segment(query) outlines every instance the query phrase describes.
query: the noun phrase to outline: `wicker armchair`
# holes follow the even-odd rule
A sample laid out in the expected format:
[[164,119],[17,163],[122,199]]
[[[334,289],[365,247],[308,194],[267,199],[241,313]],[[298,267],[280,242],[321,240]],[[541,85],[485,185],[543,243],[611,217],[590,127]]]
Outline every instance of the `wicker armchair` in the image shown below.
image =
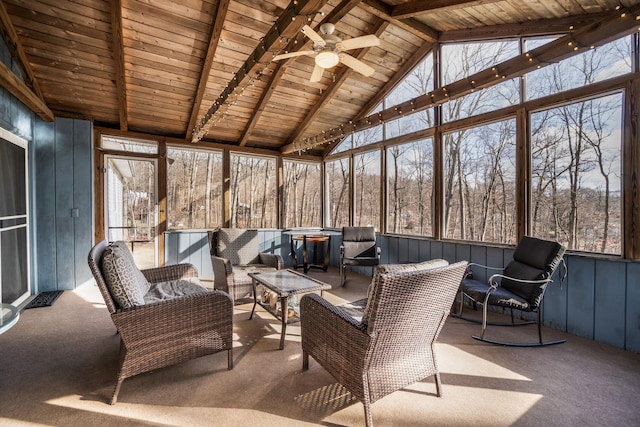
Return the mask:
[[263,253],[259,251],[258,231],[238,228],[221,228],[208,232],[208,237],[210,253],[214,276],[214,288],[228,293],[236,303],[246,302],[253,292],[252,281],[248,274],[253,273],[279,270],[284,268],[284,261],[280,255]]
[[361,322],[316,294],[307,294],[301,300],[301,327],[303,358],[303,370],[308,370],[310,355],[354,396],[363,403],[367,427],[373,425],[370,404],[395,391],[434,374],[437,394],[441,396],[441,384],[434,352],[434,345],[448,315],[467,265],[467,261],[441,267],[417,269],[410,265],[394,266],[381,265],[376,268]]
[[[88,263],[121,339],[119,368],[117,374],[117,381],[110,403],[115,405],[123,380],[132,376],[221,351],[227,351],[228,358],[227,363],[229,371],[233,368],[233,303],[226,293],[197,286],[197,270],[190,264],[184,264],[134,271],[134,275],[141,273],[151,289],[147,298],[156,301],[122,308],[121,295],[114,294],[112,280],[105,270],[103,260],[110,247],[104,239],[91,249],[88,258]],[[170,297],[164,294],[159,297],[153,292],[161,287],[182,295]],[[129,278],[129,273],[123,273],[123,279]]]

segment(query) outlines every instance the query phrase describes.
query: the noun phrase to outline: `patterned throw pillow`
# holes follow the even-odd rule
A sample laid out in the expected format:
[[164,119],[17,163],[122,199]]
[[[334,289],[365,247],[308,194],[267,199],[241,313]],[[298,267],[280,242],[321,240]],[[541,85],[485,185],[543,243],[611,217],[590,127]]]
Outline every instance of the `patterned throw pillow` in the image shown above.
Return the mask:
[[122,308],[128,308],[145,304],[144,295],[149,291],[150,285],[140,270],[136,266],[132,255],[125,242],[118,241],[110,244],[105,250],[102,259],[102,270],[108,287],[116,303]]
[[372,313],[376,310],[376,302],[374,296],[375,295],[380,274],[390,274],[411,271],[419,271],[442,267],[449,265],[449,262],[443,259],[435,259],[417,263],[399,264],[385,264],[377,266],[374,272],[372,280],[368,290],[367,301],[362,318],[362,323],[368,324]]

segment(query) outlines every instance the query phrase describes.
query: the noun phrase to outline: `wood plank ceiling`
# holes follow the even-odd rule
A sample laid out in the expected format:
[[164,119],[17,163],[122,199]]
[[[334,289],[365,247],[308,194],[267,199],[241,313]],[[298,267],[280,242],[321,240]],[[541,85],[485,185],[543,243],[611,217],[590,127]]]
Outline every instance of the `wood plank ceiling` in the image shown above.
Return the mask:
[[[629,0],[383,0],[260,0],[2,0],[0,27],[6,44],[13,52],[27,89],[21,99],[42,117],[51,121],[52,115],[90,119],[97,125],[120,130],[182,139],[195,145],[202,141],[288,153],[295,142],[366,116],[388,90],[438,43],[496,37],[566,32],[569,26],[588,24],[611,14],[617,6],[634,7],[640,2]],[[324,72],[320,82],[309,82],[314,58],[303,56],[276,62],[271,60],[277,53],[311,48],[311,43],[299,31],[305,23],[317,29],[321,22],[335,23],[337,35],[345,39],[376,33],[381,45],[349,52],[375,69],[373,77],[365,77],[340,64]],[[326,154],[327,143],[307,152],[313,155]]]

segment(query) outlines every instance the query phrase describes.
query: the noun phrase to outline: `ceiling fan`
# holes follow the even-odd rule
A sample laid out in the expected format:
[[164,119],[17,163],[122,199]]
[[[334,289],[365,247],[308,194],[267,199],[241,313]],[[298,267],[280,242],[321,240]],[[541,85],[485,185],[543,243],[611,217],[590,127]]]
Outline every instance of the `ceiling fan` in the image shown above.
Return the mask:
[[378,37],[374,35],[367,35],[346,40],[344,40],[333,34],[335,27],[332,23],[325,23],[320,26],[320,35],[309,26],[305,25],[302,29],[303,34],[313,41],[313,50],[309,50],[286,53],[275,56],[273,60],[278,60],[300,56],[310,56],[315,55],[315,65],[310,80],[312,82],[317,82],[321,79],[324,69],[332,68],[340,62],[360,73],[368,77],[374,75],[375,69],[345,52],[347,50],[376,46],[380,44]]

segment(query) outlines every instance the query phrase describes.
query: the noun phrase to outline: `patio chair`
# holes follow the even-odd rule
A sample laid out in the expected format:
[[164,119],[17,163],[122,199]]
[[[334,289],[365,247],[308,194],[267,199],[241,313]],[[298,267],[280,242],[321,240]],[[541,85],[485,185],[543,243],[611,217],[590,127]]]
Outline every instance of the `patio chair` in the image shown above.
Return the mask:
[[344,286],[346,279],[346,268],[349,266],[376,266],[380,264],[380,258],[381,252],[380,247],[376,247],[376,237],[374,227],[342,227],[342,243],[340,249],[340,273],[341,285]]
[[233,303],[229,295],[221,291],[206,289],[199,284],[197,270],[192,264],[181,264],[142,270],[136,267],[130,251],[123,241],[110,244],[103,240],[91,249],[88,256],[88,264],[102,295],[121,340],[119,365],[116,384],[110,403],[115,405],[123,380],[132,376],[221,351],[227,351],[227,367],[230,371],[233,367]]
[[335,306],[316,294],[307,294],[301,298],[300,311],[303,358],[303,371],[308,369],[310,356],[315,360],[364,405],[366,425],[370,427],[373,423],[370,405],[379,399],[399,389],[433,375],[435,379],[437,397],[441,395],[441,383],[434,350],[434,345],[449,313],[461,280],[466,270],[467,262],[461,262],[449,265],[445,261],[441,261],[444,266],[436,267],[430,262],[421,266],[409,265],[379,265],[375,270],[362,318],[358,320],[339,307]]
[[[455,315],[465,320],[474,320],[463,316],[463,308],[465,304],[465,298],[470,299],[475,307],[482,303],[482,323],[481,335],[472,338],[488,343],[508,346],[529,347],[534,347],[558,344],[567,341],[563,339],[545,342],[542,338],[541,323],[541,311],[543,299],[547,285],[553,281],[552,277],[557,268],[562,264],[563,270],[560,276],[560,285],[564,281],[567,271],[563,258],[565,249],[560,243],[524,236],[516,247],[512,261],[503,269],[471,263],[466,276],[461,282],[458,313]],[[519,326],[537,323],[538,337],[538,342],[526,342],[520,343],[497,341],[485,337],[487,325],[504,326]],[[487,322],[488,306],[496,306],[510,309],[511,322]],[[536,321],[516,321],[514,315],[514,309],[536,314]],[[473,269],[500,271],[490,276],[487,281],[473,279]]]
[[214,276],[214,288],[228,293],[237,304],[247,302],[253,291],[252,280],[248,274],[253,273],[279,270],[284,268],[284,261],[280,255],[264,253],[259,251],[259,238],[257,230],[234,228],[220,228],[208,232],[209,247]]

